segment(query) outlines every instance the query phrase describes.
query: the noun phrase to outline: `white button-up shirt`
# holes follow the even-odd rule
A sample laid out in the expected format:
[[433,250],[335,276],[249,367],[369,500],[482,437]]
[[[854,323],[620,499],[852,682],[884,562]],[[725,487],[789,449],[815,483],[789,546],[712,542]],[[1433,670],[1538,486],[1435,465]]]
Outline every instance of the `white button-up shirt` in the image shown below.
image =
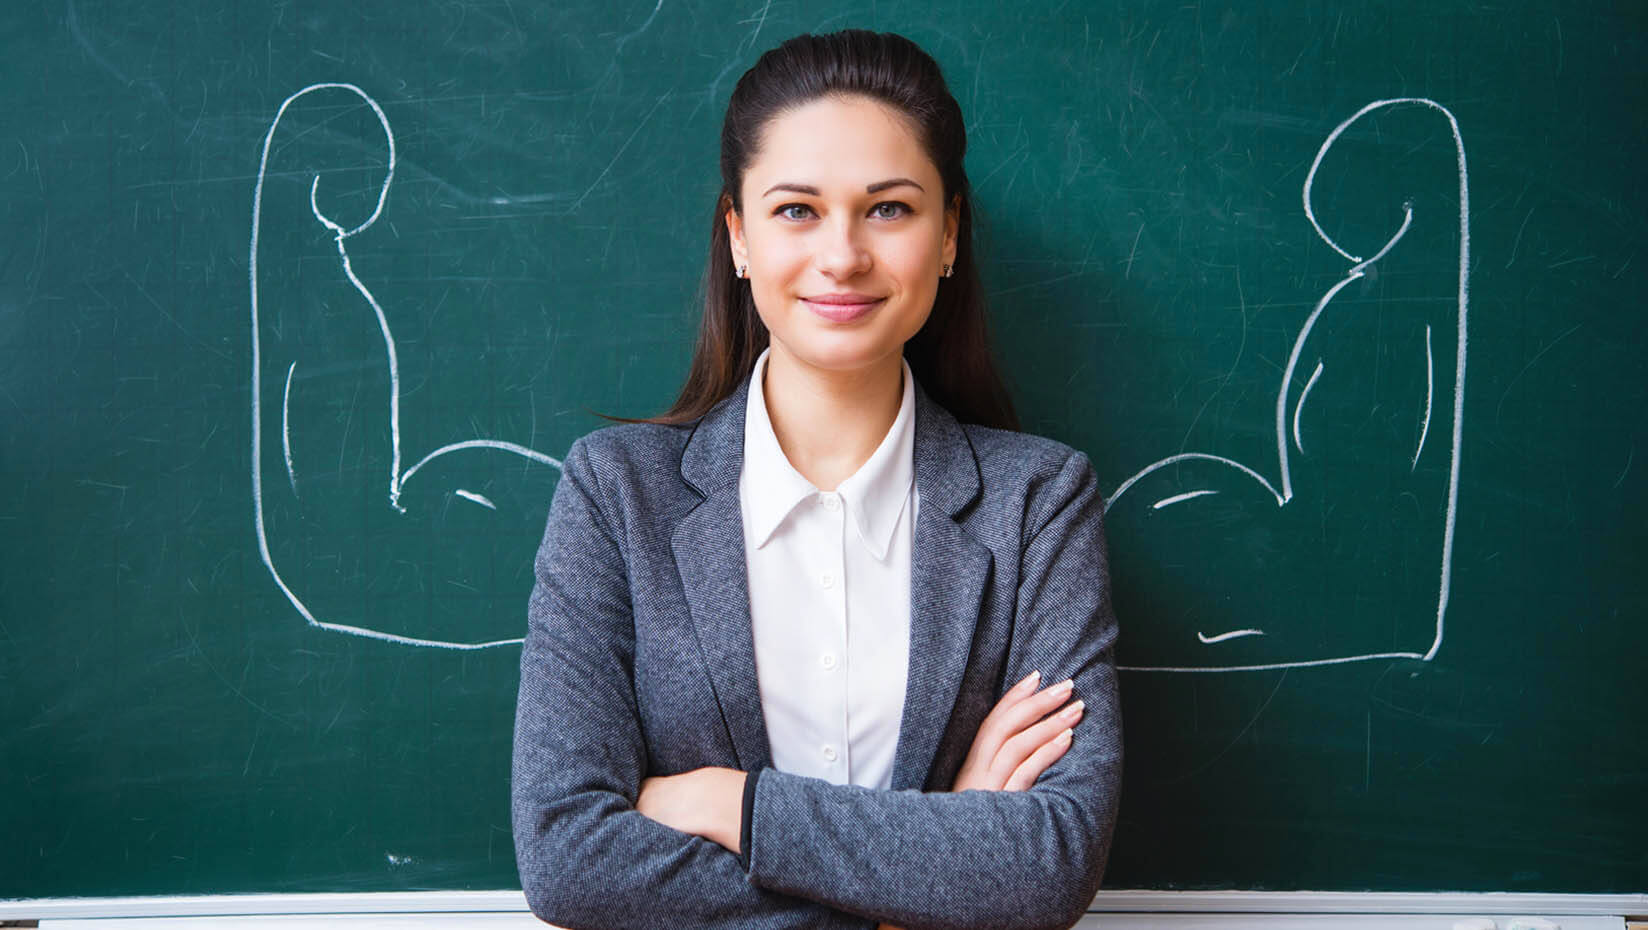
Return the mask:
[[913,477],[914,383],[908,363],[903,364],[903,398],[895,422],[870,458],[832,492],[821,492],[792,467],[777,441],[765,403],[763,381],[768,353],[763,351],[754,368],[748,393],[740,487],[756,667],[774,768],[836,783],[889,788],[904,702],[909,656],[911,551],[918,498]]

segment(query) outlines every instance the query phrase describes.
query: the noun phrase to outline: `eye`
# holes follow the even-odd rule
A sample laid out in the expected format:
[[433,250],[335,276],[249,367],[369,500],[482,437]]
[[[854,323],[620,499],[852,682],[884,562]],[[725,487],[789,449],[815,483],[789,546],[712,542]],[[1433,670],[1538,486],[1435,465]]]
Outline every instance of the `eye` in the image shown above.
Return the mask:
[[775,208],[773,215],[790,221],[800,221],[808,219],[812,214],[811,208],[804,204],[798,203],[788,203]]
[[884,220],[893,220],[901,218],[913,212],[907,204],[896,201],[885,201],[875,205],[871,210],[871,214],[874,218]]

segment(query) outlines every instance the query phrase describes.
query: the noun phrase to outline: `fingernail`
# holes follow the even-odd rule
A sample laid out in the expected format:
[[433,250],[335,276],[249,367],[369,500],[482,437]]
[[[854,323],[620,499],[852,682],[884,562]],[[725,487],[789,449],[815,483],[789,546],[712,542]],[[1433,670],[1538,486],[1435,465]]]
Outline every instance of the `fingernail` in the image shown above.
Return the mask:
[[1055,743],[1059,745],[1066,745],[1071,742],[1073,730],[1067,728],[1055,738]]
[[1038,670],[1033,672],[1019,683],[1015,689],[1023,689],[1027,687],[1033,687],[1034,683],[1040,678],[1041,672]]
[[1058,694],[1067,694],[1073,690],[1073,679],[1068,679],[1053,686],[1052,691]]
[[1062,712],[1061,718],[1073,721],[1080,717],[1083,712],[1085,705],[1084,701],[1078,700],[1072,704]]

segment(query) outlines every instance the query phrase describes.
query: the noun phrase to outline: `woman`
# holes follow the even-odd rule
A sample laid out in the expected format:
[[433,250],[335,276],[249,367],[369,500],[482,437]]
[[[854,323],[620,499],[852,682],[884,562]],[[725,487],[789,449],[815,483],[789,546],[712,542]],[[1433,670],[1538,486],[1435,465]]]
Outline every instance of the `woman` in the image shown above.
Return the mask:
[[1097,889],[1114,821],[1121,760],[1110,601],[1096,477],[1084,456],[1059,443],[1019,433],[989,353],[974,262],[961,114],[932,59],[903,37],[854,31],[793,39],[763,56],[734,89],[722,133],[723,192],[715,212],[704,321],[687,383],[673,409],[657,419],[597,430],[568,451],[540,553],[523,657],[514,764],[514,833],[523,889],[539,917],[565,927],[665,927],[1071,926]]

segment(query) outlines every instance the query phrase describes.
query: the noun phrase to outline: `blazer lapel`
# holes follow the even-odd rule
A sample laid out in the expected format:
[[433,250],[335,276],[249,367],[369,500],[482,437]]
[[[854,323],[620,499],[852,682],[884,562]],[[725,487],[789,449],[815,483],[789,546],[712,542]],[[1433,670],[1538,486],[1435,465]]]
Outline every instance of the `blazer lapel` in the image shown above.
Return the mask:
[[[973,449],[955,418],[929,397],[917,382],[913,473],[921,497],[912,547],[910,652],[906,696],[894,762],[892,789],[922,789],[958,695],[992,564],[991,552],[954,520],[980,492],[980,477]],[[683,452],[681,475],[704,499],[682,519],[671,536],[671,547],[683,584],[698,643],[740,767],[747,771],[772,765],[755,664],[738,478],[742,465],[744,418],[749,383],[747,377],[740,389],[712,409],[696,427]]]
[[762,710],[755,666],[741,506],[738,483],[742,462],[744,418],[749,383],[747,377],[739,390],[706,413],[683,450],[681,474],[705,498],[678,524],[671,537],[672,550],[683,584],[699,646],[730,737],[739,768],[748,771],[771,766],[771,753]]
[[907,689],[891,784],[894,790],[922,789],[956,700],[969,655],[992,562],[991,552],[953,519],[979,494],[980,482],[978,466],[968,439],[952,415],[930,399],[918,383],[916,387],[916,436],[913,450],[915,479],[920,497],[912,550],[911,579],[911,626]]

